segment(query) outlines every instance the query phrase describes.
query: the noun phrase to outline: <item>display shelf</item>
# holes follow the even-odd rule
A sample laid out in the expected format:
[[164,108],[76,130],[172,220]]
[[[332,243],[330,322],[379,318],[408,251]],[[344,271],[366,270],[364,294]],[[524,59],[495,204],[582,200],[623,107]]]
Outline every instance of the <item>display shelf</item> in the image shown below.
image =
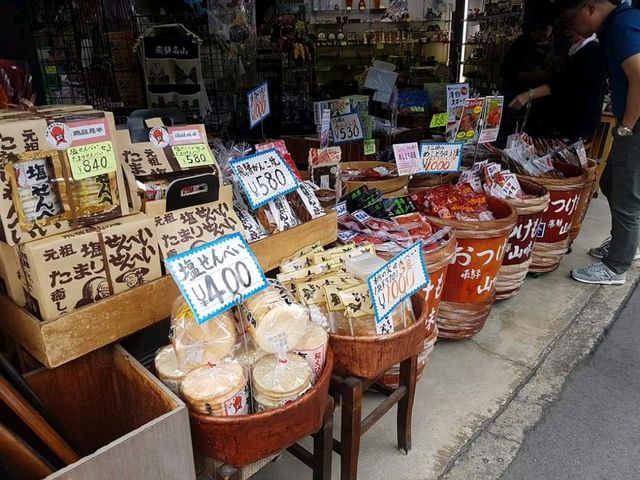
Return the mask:
[[476,17],[468,17],[465,21],[472,22],[482,22],[487,21],[521,16],[523,12],[519,11],[517,12],[509,12],[497,14],[480,16]]

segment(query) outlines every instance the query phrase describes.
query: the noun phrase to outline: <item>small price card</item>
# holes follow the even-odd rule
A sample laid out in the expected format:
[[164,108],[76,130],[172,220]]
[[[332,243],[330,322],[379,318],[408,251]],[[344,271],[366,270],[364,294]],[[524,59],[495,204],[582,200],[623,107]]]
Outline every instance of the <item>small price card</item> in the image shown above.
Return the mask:
[[447,112],[443,112],[445,113],[438,113],[433,115],[430,124],[430,128],[435,128],[446,127],[448,123],[449,117],[449,113]]
[[329,145],[330,121],[331,119],[331,109],[323,109],[322,112],[321,122],[320,139],[320,148],[323,149],[328,147]]
[[376,152],[376,144],[374,139],[364,140],[364,154],[365,156],[370,155],[374,155]]
[[117,165],[113,145],[111,141],[106,141],[67,148],[67,153],[71,169],[72,176],[74,180],[81,180],[97,176],[114,172],[117,170]]
[[247,94],[248,102],[248,109],[250,124],[250,128],[252,129],[267,118],[271,113],[268,86],[268,82],[266,81],[254,89]]
[[171,147],[174,155],[179,165],[183,168],[190,168],[210,165],[214,165],[214,158],[212,154],[205,144],[201,143],[200,144],[184,145],[175,145]]
[[399,175],[411,175],[421,170],[422,164],[420,158],[420,151],[417,142],[411,143],[399,144],[393,145],[394,155]]
[[251,155],[232,160],[230,164],[234,173],[238,177],[252,209],[256,209],[277,198],[293,191],[299,187],[299,183],[289,166],[275,149],[270,149]]
[[201,324],[256,294],[268,286],[266,278],[254,254],[241,234],[236,232],[196,248],[166,259],[165,264],[190,307],[198,323]]
[[462,159],[464,146],[464,142],[458,142],[454,143],[422,143],[420,152],[421,162],[420,172],[425,173],[442,173],[455,172],[459,171]]
[[369,290],[373,303],[378,334],[392,333],[393,326],[388,317],[391,312],[406,299],[429,284],[429,276],[422,252],[423,241],[419,241],[411,247],[388,262],[368,278],[368,284]]
[[348,114],[334,117],[331,120],[331,127],[334,143],[338,144],[364,140],[363,131],[360,119],[357,113]]

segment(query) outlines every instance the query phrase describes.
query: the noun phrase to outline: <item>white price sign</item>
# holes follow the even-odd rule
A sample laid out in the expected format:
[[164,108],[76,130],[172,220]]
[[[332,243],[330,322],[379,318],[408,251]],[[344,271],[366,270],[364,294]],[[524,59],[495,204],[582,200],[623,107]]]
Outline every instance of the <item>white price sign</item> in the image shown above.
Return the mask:
[[338,144],[364,140],[363,131],[360,119],[357,113],[353,113],[339,116],[331,118],[331,129],[334,143]]
[[419,147],[417,142],[410,143],[398,144],[393,145],[394,156],[399,176],[400,175],[411,175],[421,170],[421,164]]
[[230,162],[234,174],[238,177],[252,209],[256,209],[279,197],[287,194],[299,188],[299,183],[289,166],[275,149],[270,149],[251,155],[235,159]]
[[464,142],[458,142],[454,143],[421,143],[421,167],[420,172],[425,173],[442,173],[455,172],[459,171],[462,159],[464,146]]
[[250,128],[253,128],[267,118],[271,113],[268,88],[268,82],[266,81],[254,89],[247,94],[248,102],[248,110],[250,122]]
[[[429,276],[422,252],[423,241],[420,241],[391,260],[369,277],[368,282],[369,290],[373,303],[377,326],[384,326],[388,316],[399,304],[429,284]],[[377,333],[388,333],[383,330]]]
[[196,248],[166,259],[165,264],[190,307],[197,321],[201,324],[252,296],[268,286],[266,278],[254,254],[241,234],[237,232]]

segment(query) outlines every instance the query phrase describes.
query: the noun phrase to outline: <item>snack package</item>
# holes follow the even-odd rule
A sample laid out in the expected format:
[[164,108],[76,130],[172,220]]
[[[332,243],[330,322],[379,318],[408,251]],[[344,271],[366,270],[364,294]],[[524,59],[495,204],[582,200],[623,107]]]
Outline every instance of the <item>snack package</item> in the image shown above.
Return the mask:
[[275,409],[286,405],[296,400],[311,388],[314,377],[312,369],[304,358],[294,353],[282,354],[274,355],[268,355],[263,357],[257,362],[252,371],[252,381],[254,406],[256,413]]
[[187,372],[185,370],[178,361],[173,345],[167,345],[158,350],[154,359],[154,366],[157,377],[176,395],[181,396],[181,387]]
[[308,328],[307,332],[294,351],[296,353],[306,360],[312,371],[313,375],[312,384],[315,384],[322,373],[326,359],[326,355],[329,338],[327,331],[319,325],[312,323]]
[[198,324],[190,308],[181,296],[176,302],[171,321],[171,333],[170,337],[179,363],[183,368],[190,369],[207,365],[216,365],[223,361],[227,356],[231,354],[238,339],[238,334],[235,320],[231,312],[224,312],[202,324]]
[[220,363],[213,367],[207,366],[198,368],[189,372],[183,381],[181,389],[182,397],[189,409],[206,415],[227,416],[245,415],[249,413],[249,399],[248,378],[244,368],[238,363]]
[[310,181],[300,182],[298,189],[286,196],[293,211],[299,220],[303,223],[307,222],[325,215],[326,213],[315,192],[320,189]]
[[325,149],[310,149],[309,154],[310,179],[319,189],[316,194],[323,206],[331,207],[335,204],[338,196],[341,189],[338,180],[338,166],[341,160],[342,153],[340,147],[332,147]]

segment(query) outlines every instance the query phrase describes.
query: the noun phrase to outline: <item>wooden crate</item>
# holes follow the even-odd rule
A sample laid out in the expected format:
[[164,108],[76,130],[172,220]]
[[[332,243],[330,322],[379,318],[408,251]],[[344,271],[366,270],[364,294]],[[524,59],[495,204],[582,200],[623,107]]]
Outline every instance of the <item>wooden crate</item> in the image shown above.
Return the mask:
[[118,344],[103,348],[61,367],[51,370],[41,369],[26,375],[25,380],[41,399],[50,413],[64,429],[73,447],[83,457],[78,461],[48,476],[45,480],[101,480],[109,478],[119,479],[154,480],[195,479],[195,472],[188,414],[185,404],[171,392]]
[[[37,360],[48,368],[57,367],[154,324],[170,316],[174,301],[179,295],[179,291],[172,278],[167,276],[155,281],[86,306],[54,320],[43,322],[24,309],[19,307],[10,299],[0,296],[0,327]],[[335,211],[325,216],[284,232],[269,237],[251,245],[265,272],[278,268],[281,259],[289,256],[304,246],[317,242],[327,245],[337,239],[337,221]]]

